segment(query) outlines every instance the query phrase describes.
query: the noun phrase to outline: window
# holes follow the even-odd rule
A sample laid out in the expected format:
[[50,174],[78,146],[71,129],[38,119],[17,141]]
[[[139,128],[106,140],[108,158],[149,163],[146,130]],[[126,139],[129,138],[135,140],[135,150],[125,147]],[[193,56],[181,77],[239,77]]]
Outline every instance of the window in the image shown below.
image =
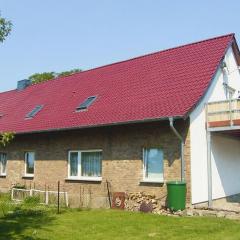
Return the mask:
[[0,174],[1,176],[5,176],[6,174],[7,157],[7,154],[5,153],[0,153]]
[[90,150],[86,151],[70,151],[69,153],[68,168],[68,177],[71,179],[90,180],[97,181],[101,181],[102,161],[102,151],[100,150]]
[[144,149],[143,157],[144,157],[143,161],[144,165],[144,181],[157,182],[162,182],[163,180],[163,152],[161,149],[155,148],[146,148],[148,149]]
[[85,110],[95,101],[96,97],[97,96],[93,96],[89,97],[82,103],[78,106],[76,110],[78,111]]
[[35,153],[33,152],[26,152],[25,155],[25,176],[33,177],[34,175],[34,167],[35,157]]
[[41,110],[43,107],[43,105],[37,105],[33,110],[26,115],[26,119],[33,118],[40,110],[41,112]]
[[79,168],[78,167],[79,163],[78,165],[79,159],[79,153],[77,152],[71,152],[70,155],[69,163],[70,171],[69,176],[73,177],[77,177],[78,175]]

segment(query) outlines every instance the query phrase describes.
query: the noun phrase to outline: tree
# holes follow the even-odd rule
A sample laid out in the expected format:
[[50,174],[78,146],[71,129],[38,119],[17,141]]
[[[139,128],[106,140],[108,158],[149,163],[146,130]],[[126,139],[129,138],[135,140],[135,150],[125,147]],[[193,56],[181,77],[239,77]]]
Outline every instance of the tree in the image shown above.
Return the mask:
[[31,80],[32,84],[35,84],[46,81],[53,79],[56,77],[56,73],[54,72],[45,72],[41,73],[36,73],[30,76],[28,79]]
[[0,15],[0,42],[3,42],[10,33],[12,29],[12,25],[11,21],[7,20]]
[[0,146],[3,146],[4,147],[11,142],[14,138],[14,133],[12,132],[3,132],[5,133],[0,133]]
[[73,70],[65,71],[64,71],[58,74],[58,77],[61,77],[70,75],[76,73],[81,72],[81,69],[71,69]]
[[46,81],[53,79],[57,77],[62,77],[70,75],[74,73],[80,72],[82,70],[80,69],[72,69],[72,70],[60,72],[61,73],[51,72],[36,73],[32,75],[27,79],[30,79],[33,85],[34,84],[35,84]]

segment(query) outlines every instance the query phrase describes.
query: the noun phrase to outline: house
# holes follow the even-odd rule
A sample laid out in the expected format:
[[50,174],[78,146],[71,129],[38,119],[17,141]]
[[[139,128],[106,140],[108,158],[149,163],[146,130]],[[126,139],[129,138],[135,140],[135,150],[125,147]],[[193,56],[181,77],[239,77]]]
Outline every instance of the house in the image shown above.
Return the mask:
[[15,132],[15,138],[8,146],[0,148],[0,191],[7,191],[15,184],[33,184],[42,189],[47,186],[54,188],[59,180],[63,189],[68,192],[71,204],[76,205],[81,194],[85,191],[93,207],[107,206],[107,181],[111,187],[111,192],[144,192],[155,195],[160,198],[166,196],[166,182],[170,180],[185,180],[187,184],[187,201],[192,204],[207,202],[210,206],[215,199],[225,198],[240,193],[240,143],[239,139],[240,127],[240,104],[238,98],[240,87],[240,75],[239,71],[240,59],[239,50],[233,34],[222,36],[154,53],[48,81],[40,84],[30,85],[28,80],[19,81],[17,89],[11,91],[0,93],[0,132]]

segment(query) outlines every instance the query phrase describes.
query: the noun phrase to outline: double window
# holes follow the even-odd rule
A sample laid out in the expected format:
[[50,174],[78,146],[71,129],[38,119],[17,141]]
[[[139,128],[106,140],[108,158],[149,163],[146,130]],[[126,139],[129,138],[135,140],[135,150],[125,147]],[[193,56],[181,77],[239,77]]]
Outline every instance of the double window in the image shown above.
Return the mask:
[[89,150],[85,151],[71,151],[69,152],[68,169],[68,178],[71,179],[88,180],[101,181],[102,171],[102,150]]
[[161,149],[157,148],[145,148],[143,151],[143,162],[144,166],[143,179],[144,181],[155,182],[163,182],[163,152]]
[[28,177],[32,177],[34,176],[34,172],[35,158],[35,153],[33,152],[25,152],[25,176]]
[[6,172],[7,160],[7,154],[5,153],[0,153],[0,176],[6,176]]

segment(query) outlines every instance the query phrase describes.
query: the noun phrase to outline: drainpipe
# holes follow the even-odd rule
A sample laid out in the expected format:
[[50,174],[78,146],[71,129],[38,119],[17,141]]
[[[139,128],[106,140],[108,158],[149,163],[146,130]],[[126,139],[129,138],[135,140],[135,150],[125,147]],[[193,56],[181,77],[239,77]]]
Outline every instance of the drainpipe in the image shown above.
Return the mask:
[[184,146],[185,146],[183,137],[181,135],[174,126],[174,120],[171,116],[171,118],[169,118],[170,127],[179,140],[180,140],[181,144],[181,181],[184,181],[185,179],[185,166],[184,151]]
[[212,172],[211,155],[211,134],[208,130],[207,132],[207,166],[208,182],[208,207],[211,208],[212,206]]

